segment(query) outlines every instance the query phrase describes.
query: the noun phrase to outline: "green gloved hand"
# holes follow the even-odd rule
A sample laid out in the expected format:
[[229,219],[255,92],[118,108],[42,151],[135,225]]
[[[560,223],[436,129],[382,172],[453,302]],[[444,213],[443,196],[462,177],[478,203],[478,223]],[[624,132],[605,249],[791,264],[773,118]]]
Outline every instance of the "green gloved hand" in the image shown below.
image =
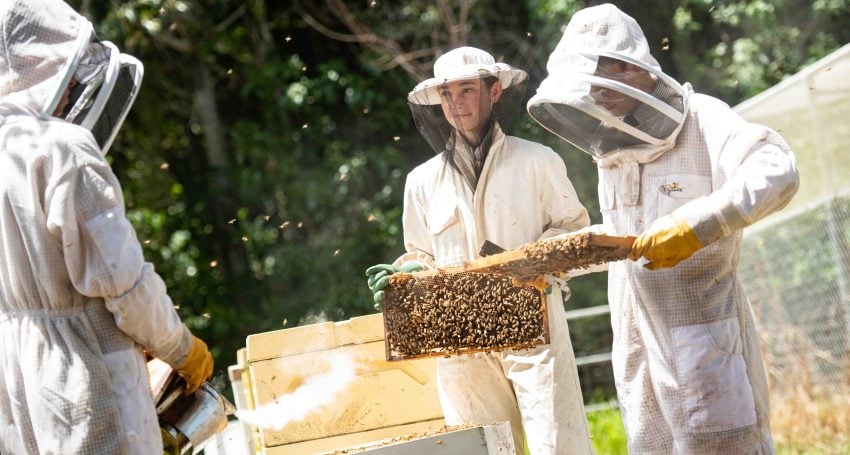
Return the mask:
[[391,264],[378,264],[370,267],[366,270],[367,284],[373,295],[374,307],[376,311],[381,311],[381,302],[384,296],[384,289],[387,285],[389,280],[389,276],[395,273],[411,273],[417,271],[422,270],[423,266],[418,262],[414,261],[408,261],[399,266],[395,266]]
[[652,270],[673,267],[704,247],[697,237],[693,229],[683,220],[671,214],[655,220],[647,231],[636,238],[628,258],[634,261],[642,256],[651,261],[643,266]]

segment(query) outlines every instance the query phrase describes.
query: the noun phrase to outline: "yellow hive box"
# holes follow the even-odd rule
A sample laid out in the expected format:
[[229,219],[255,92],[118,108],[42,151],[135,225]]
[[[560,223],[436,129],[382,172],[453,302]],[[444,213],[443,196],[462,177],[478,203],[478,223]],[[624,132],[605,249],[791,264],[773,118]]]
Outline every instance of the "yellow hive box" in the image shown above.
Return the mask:
[[[382,314],[376,314],[338,322],[328,322],[252,335],[247,338],[247,361],[250,379],[250,394],[255,408],[259,408],[281,397],[280,403],[286,404],[286,398],[299,395],[299,388],[319,377],[333,377],[333,367],[342,359],[350,359],[356,367],[331,401],[299,419],[291,421],[279,429],[259,429],[260,445],[264,454],[313,454],[343,449],[372,441],[442,428],[444,424],[436,389],[436,360],[431,358],[393,362],[386,361]],[[317,403],[326,397],[316,396]]]

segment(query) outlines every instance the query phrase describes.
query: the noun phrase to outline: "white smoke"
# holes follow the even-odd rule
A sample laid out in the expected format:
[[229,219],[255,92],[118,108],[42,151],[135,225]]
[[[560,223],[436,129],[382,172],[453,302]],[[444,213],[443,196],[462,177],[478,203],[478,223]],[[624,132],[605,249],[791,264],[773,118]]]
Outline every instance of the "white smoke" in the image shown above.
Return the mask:
[[[312,368],[312,371],[325,371],[307,378],[303,383],[290,393],[278,397],[273,401],[252,410],[244,409],[236,412],[236,417],[248,424],[260,428],[276,430],[280,430],[289,423],[304,420],[312,413],[334,402],[338,394],[346,389],[356,376],[356,365],[353,358],[340,354],[331,354],[325,358],[323,368]],[[286,371],[298,371],[299,365],[286,364],[281,366]],[[310,368],[302,369],[309,372]]]

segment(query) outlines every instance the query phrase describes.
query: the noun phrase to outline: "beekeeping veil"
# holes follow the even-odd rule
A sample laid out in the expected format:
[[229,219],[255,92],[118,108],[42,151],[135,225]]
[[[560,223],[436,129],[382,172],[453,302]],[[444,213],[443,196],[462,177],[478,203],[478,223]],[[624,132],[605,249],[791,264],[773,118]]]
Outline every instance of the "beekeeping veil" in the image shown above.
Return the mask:
[[461,47],[450,51],[438,58],[434,66],[434,77],[419,83],[407,96],[414,121],[419,131],[437,154],[441,154],[448,163],[459,172],[474,190],[493,140],[504,130],[508,131],[519,116],[526,91],[527,73],[504,63],[497,63],[491,54],[473,47]]
[[688,109],[689,86],[683,86],[662,72],[658,62],[651,54],[643,32],[635,20],[610,3],[581,10],[572,17],[560,42],[550,56],[547,65],[548,74],[528,104],[529,114],[548,130],[593,156],[600,165],[628,162],[642,163],[652,161],[673,146]]
[[90,22],[60,0],[12,0],[4,3],[0,8],[1,27],[0,36],[0,101],[17,105],[39,115],[53,115],[72,77],[77,83],[71,89],[68,105],[58,116],[91,130],[103,153],[108,151],[136,96],[142,80],[143,66],[137,59],[120,52],[113,43],[98,40]]

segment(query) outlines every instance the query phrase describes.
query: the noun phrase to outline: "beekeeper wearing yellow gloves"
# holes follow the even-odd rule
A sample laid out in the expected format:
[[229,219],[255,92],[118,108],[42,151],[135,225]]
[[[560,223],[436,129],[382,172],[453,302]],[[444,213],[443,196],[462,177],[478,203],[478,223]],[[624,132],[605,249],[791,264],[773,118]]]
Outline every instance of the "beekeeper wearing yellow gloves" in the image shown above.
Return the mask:
[[[397,272],[450,266],[476,259],[486,239],[505,249],[514,249],[526,243],[582,228],[590,224],[587,212],[578,199],[562,158],[549,148],[504,133],[521,114],[527,80],[526,72],[496,61],[489,53],[471,46],[453,49],[436,60],[433,78],[416,85],[408,98],[414,121],[437,155],[409,173],[405,186],[403,220],[404,241],[407,252],[391,264],[376,265],[367,270],[368,283],[378,303],[381,299],[387,276]],[[525,454],[524,438],[531,455],[592,453],[577,372],[562,302],[570,295],[565,283],[554,284],[547,297],[550,343],[530,350],[473,354],[438,359],[438,390],[445,419],[448,425],[473,424],[479,425],[510,421],[518,454]]]
[[0,454],[162,454],[160,430],[149,387],[142,349],[173,366],[187,380],[188,392],[197,388],[212,373],[212,360],[204,342],[194,337],[180,321],[161,278],[145,260],[135,232],[125,216],[121,187],[104,156],[136,95],[141,79],[142,65],[107,42],[98,41],[89,22],[60,0],[9,0],[0,5],[0,168],[0,397]]
[[743,228],[788,204],[799,184],[793,153],[783,139],[771,129],[744,121],[723,102],[699,93],[665,75],[651,54],[645,37],[637,22],[614,6],[606,4],[580,10],[572,17],[559,44],[548,59],[548,74],[527,106],[530,114],[545,128],[593,156],[598,166],[600,205],[604,223],[590,229],[615,235],[638,235],[629,260],[612,263],[609,268],[609,300],[614,333],[612,363],[630,453],[685,454],[773,453],[765,373],[750,308],[735,275]]

